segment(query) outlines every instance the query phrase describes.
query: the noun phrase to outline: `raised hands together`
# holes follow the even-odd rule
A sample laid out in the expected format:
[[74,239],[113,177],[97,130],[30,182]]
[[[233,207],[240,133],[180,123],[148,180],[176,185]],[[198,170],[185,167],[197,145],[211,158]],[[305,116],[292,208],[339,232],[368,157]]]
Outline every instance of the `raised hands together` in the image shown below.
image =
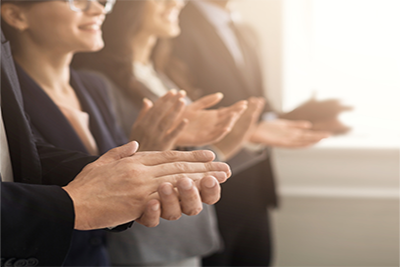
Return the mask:
[[248,107],[244,113],[242,114],[240,118],[236,123],[231,132],[224,138],[220,141],[214,144],[215,147],[222,152],[226,159],[231,158],[234,154],[240,150],[245,142],[250,140],[249,138],[257,125],[258,119],[262,111],[265,104],[264,98],[252,97],[248,99]]
[[214,143],[219,141],[227,135],[232,129],[236,122],[247,107],[247,101],[240,101],[228,107],[216,109],[207,109],[220,102],[223,96],[220,92],[203,97],[189,105],[185,109],[182,116],[188,120],[188,125],[180,134],[177,140],[177,144],[181,146],[201,146]]
[[254,131],[250,139],[253,143],[259,143],[270,146],[292,148],[296,148],[307,147],[315,144],[321,140],[330,136],[330,133],[325,131],[317,131],[311,130],[312,126],[311,122],[305,121],[293,121],[281,119],[277,119],[275,120],[267,121],[263,121],[259,123],[257,127]]
[[[75,212],[75,229],[82,230],[97,229],[114,226],[138,219],[140,223],[150,226],[156,226],[161,216],[166,219],[178,219],[182,212],[192,216],[201,212],[201,201],[211,205],[220,198],[220,188],[217,182],[224,182],[231,174],[230,168],[226,163],[212,162],[215,157],[213,153],[209,151],[180,152],[176,151],[156,152],[137,152],[138,145],[135,141],[111,150],[94,162],[86,166],[78,176],[64,188],[73,200]],[[176,187],[177,191],[172,189]]]
[[131,130],[130,140],[134,140],[140,143],[139,151],[162,151],[174,148],[177,139],[186,126],[188,122],[186,119],[182,119],[182,115],[185,105],[184,96],[186,94],[181,91],[171,90],[153,104],[150,100],[144,98],[143,107]]

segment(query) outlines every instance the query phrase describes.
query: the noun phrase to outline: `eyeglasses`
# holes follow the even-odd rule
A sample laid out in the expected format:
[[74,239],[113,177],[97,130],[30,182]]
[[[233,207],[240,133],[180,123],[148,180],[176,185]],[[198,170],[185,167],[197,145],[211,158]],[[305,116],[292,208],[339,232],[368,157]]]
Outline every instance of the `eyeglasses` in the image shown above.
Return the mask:
[[160,4],[160,5],[164,5],[166,6],[171,4],[175,1],[179,1],[180,2],[184,5],[185,5],[190,1],[188,0],[153,0],[156,2]]
[[67,0],[65,1],[69,2],[70,9],[77,12],[84,12],[90,9],[91,3],[92,2],[96,1],[102,5],[104,6],[104,10],[106,14],[110,13],[111,12],[116,1],[117,0]]
[[[91,3],[96,1],[97,2],[103,6],[104,6],[104,12],[107,14],[111,12],[114,6],[116,0],[61,0],[69,3],[69,8],[74,11],[77,12],[84,12],[89,10],[90,8]],[[40,2],[53,1],[57,1],[55,0],[22,0],[17,2],[19,4],[27,4]]]

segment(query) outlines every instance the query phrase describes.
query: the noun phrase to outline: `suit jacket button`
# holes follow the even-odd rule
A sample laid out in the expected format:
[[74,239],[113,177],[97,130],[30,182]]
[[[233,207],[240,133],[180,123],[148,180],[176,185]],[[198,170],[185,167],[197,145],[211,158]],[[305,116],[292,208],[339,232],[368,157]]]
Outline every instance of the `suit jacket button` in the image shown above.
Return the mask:
[[6,261],[5,262],[3,266],[6,267],[12,267],[14,262],[15,258],[11,258]]
[[27,260],[23,259],[18,259],[20,260],[15,261],[13,265],[15,267],[20,267],[27,266]]
[[27,260],[27,266],[33,267],[38,265],[39,261],[35,258],[30,258],[28,259]]

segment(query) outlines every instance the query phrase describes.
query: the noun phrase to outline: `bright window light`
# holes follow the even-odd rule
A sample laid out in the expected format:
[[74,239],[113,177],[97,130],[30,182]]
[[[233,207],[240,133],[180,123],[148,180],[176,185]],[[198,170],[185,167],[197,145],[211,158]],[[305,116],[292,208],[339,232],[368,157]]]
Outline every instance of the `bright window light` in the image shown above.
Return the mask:
[[355,111],[343,115],[342,119],[348,124],[355,126],[355,130],[365,131],[382,130],[389,133],[400,133],[400,0],[286,0],[284,4],[284,79],[283,108],[289,110],[316,93],[318,100],[332,97],[342,99],[344,103],[354,105]]

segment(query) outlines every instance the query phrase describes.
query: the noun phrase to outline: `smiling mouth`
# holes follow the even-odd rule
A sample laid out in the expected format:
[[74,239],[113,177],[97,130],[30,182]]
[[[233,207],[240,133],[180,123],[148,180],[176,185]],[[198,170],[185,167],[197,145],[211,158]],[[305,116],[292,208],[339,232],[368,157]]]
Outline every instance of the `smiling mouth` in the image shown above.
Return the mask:
[[97,31],[101,30],[101,26],[98,24],[87,24],[89,25],[80,26],[79,29],[89,31]]

